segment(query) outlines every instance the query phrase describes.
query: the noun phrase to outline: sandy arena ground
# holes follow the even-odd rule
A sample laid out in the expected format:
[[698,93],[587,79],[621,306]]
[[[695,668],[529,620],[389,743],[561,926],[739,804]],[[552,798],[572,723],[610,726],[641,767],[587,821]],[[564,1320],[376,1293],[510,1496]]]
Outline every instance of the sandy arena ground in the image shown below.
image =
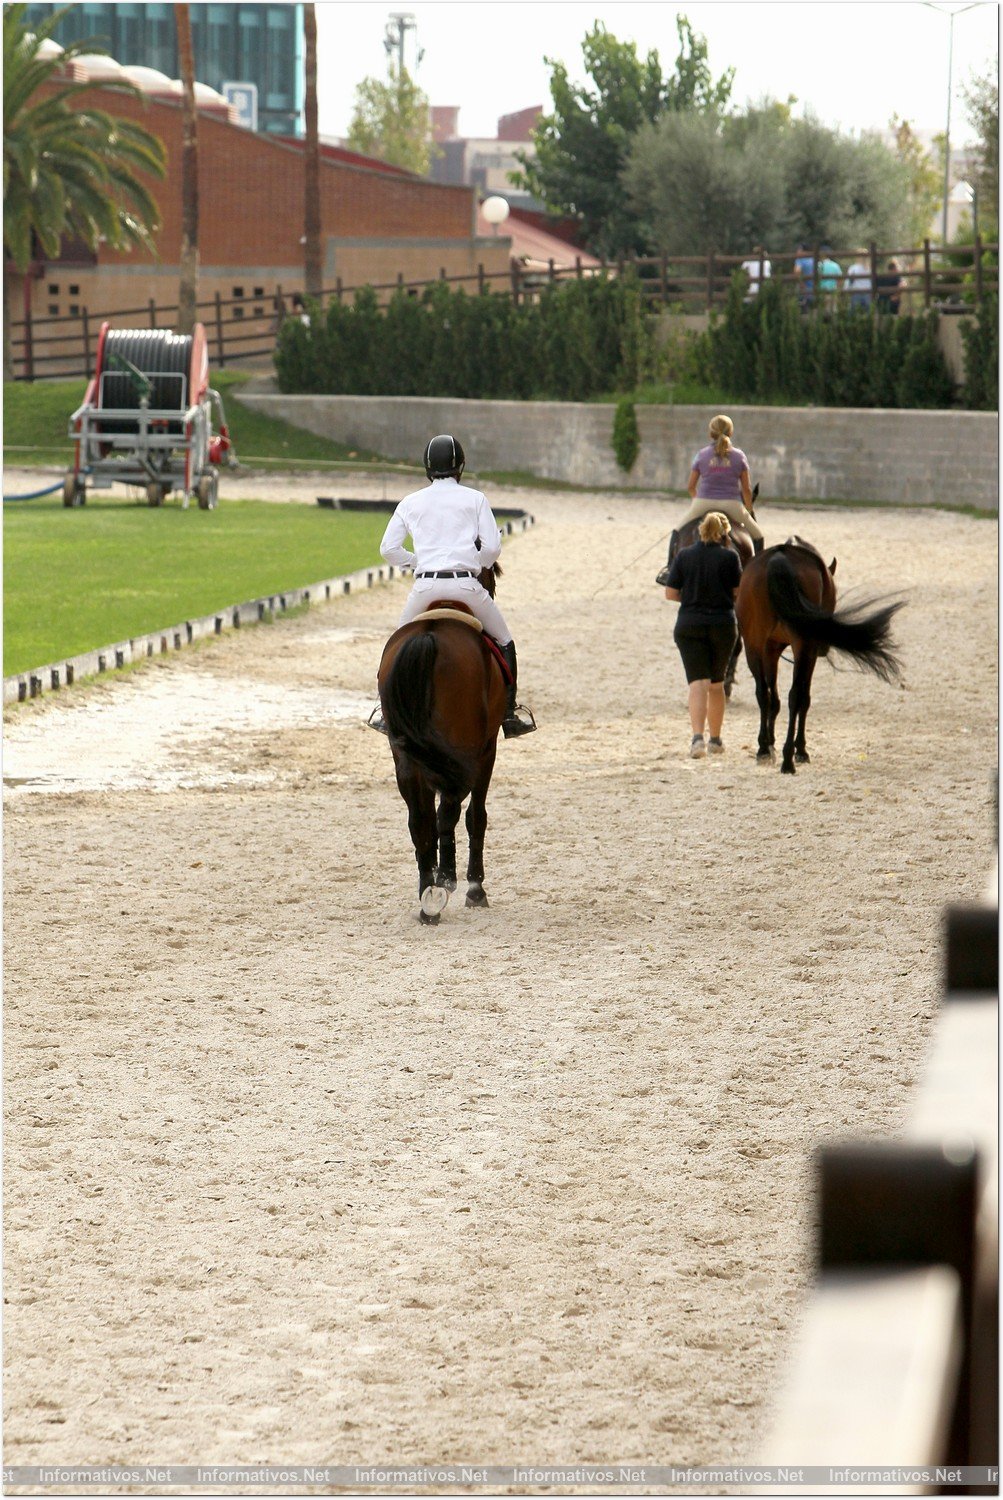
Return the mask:
[[[745,666],[726,719],[724,760],[689,761],[683,674],[670,636],[675,613],[652,583],[678,502],[514,490],[491,498],[533,510],[536,528],[507,544],[499,600],[514,627],[539,734],[501,747],[489,808],[486,913],[452,901],[436,931],[416,923],[415,867],[386,741],[363,728],[380,650],[407,586],[387,586],[9,712],[6,742],[6,1463],[735,1462],[756,1457],[810,1272],[812,1150],[821,1139],[898,1130],[906,1116],[938,999],[942,906],[980,892],[991,862],[996,650],[996,526],[946,512],[762,508],[768,542],[798,530],[838,559],[841,586],[909,593],[899,624],[905,688],[820,664],[807,732],[813,762],[792,779],[754,764],[757,706]],[[240,487],[279,498],[367,493],[359,479],[326,489],[305,478]]]

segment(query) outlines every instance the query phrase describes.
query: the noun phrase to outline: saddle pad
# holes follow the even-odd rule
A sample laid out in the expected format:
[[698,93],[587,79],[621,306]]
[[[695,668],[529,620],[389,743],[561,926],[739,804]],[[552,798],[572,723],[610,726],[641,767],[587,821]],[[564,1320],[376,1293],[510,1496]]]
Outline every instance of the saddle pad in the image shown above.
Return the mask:
[[413,617],[409,623],[417,623],[423,621],[442,619],[447,619],[466,624],[479,632],[483,632],[482,623],[473,615],[462,611],[445,608],[433,608]]

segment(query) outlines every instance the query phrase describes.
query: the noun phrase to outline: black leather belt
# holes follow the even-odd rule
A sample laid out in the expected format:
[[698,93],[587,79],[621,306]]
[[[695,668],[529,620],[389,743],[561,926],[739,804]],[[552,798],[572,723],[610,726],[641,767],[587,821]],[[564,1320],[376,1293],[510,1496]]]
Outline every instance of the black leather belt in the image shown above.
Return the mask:
[[454,570],[452,571],[420,572],[415,574],[415,578],[438,578],[442,579],[451,578],[461,578],[465,577],[472,578],[478,576],[470,570]]

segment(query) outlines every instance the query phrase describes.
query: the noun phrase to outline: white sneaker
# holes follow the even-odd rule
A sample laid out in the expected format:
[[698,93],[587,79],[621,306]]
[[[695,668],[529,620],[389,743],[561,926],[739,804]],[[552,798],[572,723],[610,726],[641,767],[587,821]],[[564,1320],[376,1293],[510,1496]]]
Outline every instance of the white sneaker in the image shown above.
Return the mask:
[[697,734],[693,736],[689,753],[691,758],[702,758],[708,753],[703,734]]
[[723,754],[725,748],[720,737],[710,737],[708,743],[708,752],[711,754]]

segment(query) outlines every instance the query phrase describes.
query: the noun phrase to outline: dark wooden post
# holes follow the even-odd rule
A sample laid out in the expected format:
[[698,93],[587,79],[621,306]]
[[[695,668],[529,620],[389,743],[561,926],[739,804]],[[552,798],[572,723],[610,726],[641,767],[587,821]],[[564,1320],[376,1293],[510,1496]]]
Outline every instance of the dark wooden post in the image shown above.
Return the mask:
[[396,277],[397,289],[402,291],[404,282],[403,272],[399,270]]
[[550,283],[553,284],[556,278],[555,273],[555,262],[553,258],[550,258],[548,264],[548,278]]
[[24,354],[23,358],[24,366],[24,378],[30,382],[34,380],[33,357],[32,314],[32,278],[35,267],[32,262],[24,273],[23,288]]
[[518,306],[520,297],[520,277],[519,264],[514,258],[511,262],[510,274],[511,278],[511,288],[513,304]]
[[82,335],[84,356],[85,372],[89,377],[91,373],[90,334],[88,309],[85,305],[82,311]]
[[923,243],[923,271],[924,305],[929,308],[932,296],[931,257],[930,239],[926,238]]
[[980,235],[976,233],[974,244],[974,272],[976,305],[981,306],[983,296],[982,240]]
[[872,311],[877,307],[877,292],[878,256],[876,243],[872,240],[869,247],[869,255],[871,286],[871,297],[870,306]]
[[816,308],[820,305],[821,297],[819,282],[819,248],[816,246],[813,253],[813,263],[812,296],[810,305]]
[[478,292],[483,293],[485,289],[485,273],[483,263],[479,262],[477,275],[478,283]]
[[708,312],[713,308],[715,295],[715,258],[713,250],[708,250],[706,260],[706,301]]
[[575,262],[576,272],[576,276],[579,281],[583,279],[583,269],[581,257],[580,255],[576,255]]
[[439,274],[439,281],[446,281],[446,267],[440,267]]
[[[222,307],[220,291],[216,288],[215,295],[215,317],[218,365],[221,369],[225,364],[225,351]],[[281,326],[281,313],[282,305],[281,288],[277,287],[276,300],[276,310],[277,314],[276,323],[277,328]]]
[[148,304],[150,325],[151,329],[155,329],[157,325],[156,320],[156,304],[154,298],[150,297]]
[[339,275],[336,279],[336,297],[338,302],[341,303],[343,299],[343,288],[342,279]]

